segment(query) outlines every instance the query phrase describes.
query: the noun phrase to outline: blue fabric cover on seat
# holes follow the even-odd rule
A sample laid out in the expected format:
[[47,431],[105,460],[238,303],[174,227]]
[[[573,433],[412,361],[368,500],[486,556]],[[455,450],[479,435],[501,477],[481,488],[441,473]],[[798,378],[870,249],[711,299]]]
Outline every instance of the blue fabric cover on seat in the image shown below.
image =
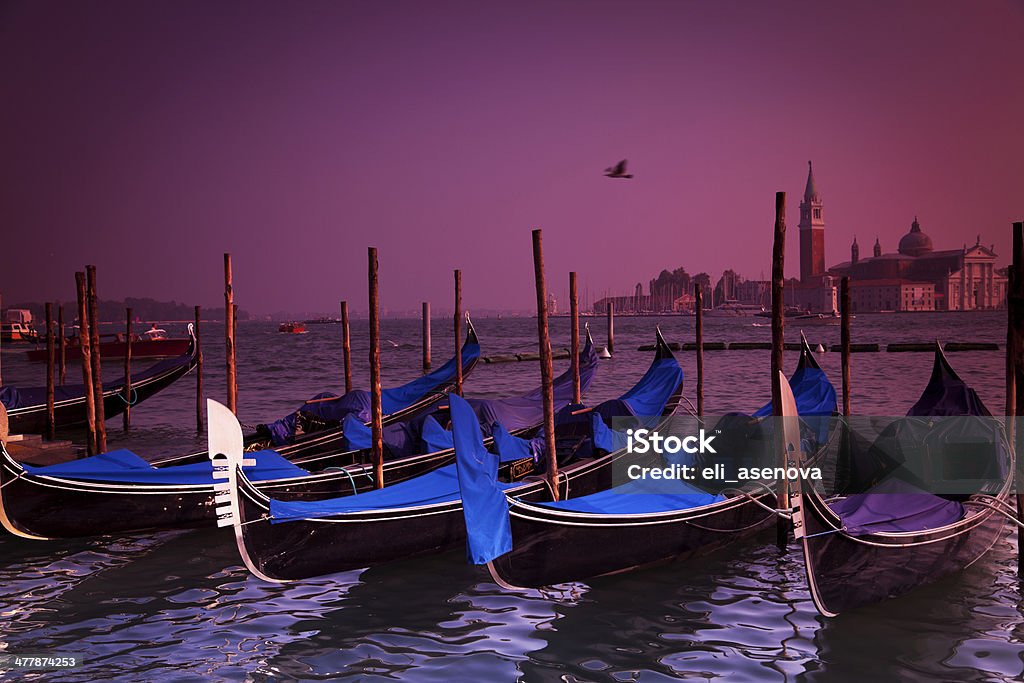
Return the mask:
[[961,503],[930,494],[902,480],[893,478],[880,483],[866,493],[851,495],[828,506],[840,517],[846,531],[855,536],[884,532],[909,532],[933,529],[951,524],[963,518],[965,510]]
[[679,480],[661,480],[637,479],[626,484],[593,494],[561,501],[543,503],[542,506],[563,510],[597,514],[645,514],[674,511],[704,506],[725,500],[724,496],[709,494],[685,481]]
[[372,447],[372,429],[359,417],[351,413],[346,415],[343,421],[343,432],[347,450],[368,449]]
[[[43,467],[23,465],[27,473],[34,476],[49,476],[86,481],[101,481],[115,483],[149,485],[194,485],[213,484],[212,462],[208,460],[184,465],[156,468],[129,450],[116,450],[87,458]],[[307,471],[286,460],[274,451],[266,450],[244,454],[246,458],[256,459],[256,465],[243,467],[243,471],[250,480],[261,481],[309,475]]]
[[501,423],[493,423],[492,428],[492,435],[494,439],[495,448],[499,455],[501,462],[505,462],[531,458],[537,460],[538,455],[534,448],[536,442],[511,435]]
[[441,426],[433,416],[428,415],[422,423],[421,437],[425,447],[424,452],[431,453],[451,449],[453,446],[453,434]]

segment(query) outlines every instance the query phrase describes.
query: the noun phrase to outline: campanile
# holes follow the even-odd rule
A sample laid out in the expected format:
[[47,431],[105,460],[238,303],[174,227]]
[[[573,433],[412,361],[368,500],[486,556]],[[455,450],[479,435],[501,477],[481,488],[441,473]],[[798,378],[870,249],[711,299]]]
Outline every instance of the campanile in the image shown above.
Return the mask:
[[800,246],[800,276],[802,282],[808,283],[825,274],[824,233],[825,224],[823,217],[822,200],[816,188],[811,162],[809,161],[808,176],[804,196],[800,204],[800,220],[799,224]]

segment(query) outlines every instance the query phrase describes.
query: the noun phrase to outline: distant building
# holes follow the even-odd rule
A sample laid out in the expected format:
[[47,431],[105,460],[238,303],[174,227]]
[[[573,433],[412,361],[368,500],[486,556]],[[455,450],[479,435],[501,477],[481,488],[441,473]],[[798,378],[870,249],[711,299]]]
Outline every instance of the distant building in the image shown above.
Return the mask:
[[557,300],[553,293],[549,292],[547,300],[547,307],[549,315],[557,315],[558,311]]
[[896,253],[883,254],[880,242],[876,237],[871,257],[861,258],[859,245],[855,236],[851,245],[850,260],[825,269],[823,265],[824,237],[823,202],[810,167],[803,200],[800,205],[801,280],[787,291],[786,303],[815,312],[831,312],[837,309],[837,291],[840,278],[849,275],[851,284],[851,306],[854,312],[951,310],[983,310],[1005,307],[1007,283],[1006,274],[995,267],[996,255],[994,248],[981,245],[979,234],[975,245],[958,249],[937,251],[915,216],[909,232],[900,239]]

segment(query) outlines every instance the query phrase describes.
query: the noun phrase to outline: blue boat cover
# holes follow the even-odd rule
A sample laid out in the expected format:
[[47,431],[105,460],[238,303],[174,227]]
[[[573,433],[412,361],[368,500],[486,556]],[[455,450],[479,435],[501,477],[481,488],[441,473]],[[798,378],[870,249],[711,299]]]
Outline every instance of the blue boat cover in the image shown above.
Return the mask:
[[456,466],[459,486],[463,502],[467,536],[467,559],[474,564],[484,564],[512,550],[512,539],[507,500],[503,488],[497,483],[498,458],[483,447],[482,434],[476,415],[469,404],[459,396],[451,395],[450,401],[456,456]]
[[591,415],[593,440],[594,446],[608,453],[612,453],[626,448],[628,439],[626,434],[609,428],[600,415],[596,414]]
[[[182,485],[213,484],[212,462],[208,460],[190,464],[157,468],[130,451],[121,449],[78,460],[41,467],[22,465],[28,474],[36,476],[50,476],[78,480],[147,485]],[[256,465],[243,467],[243,470],[248,478],[254,481],[306,476],[308,472],[286,460],[274,451],[265,450],[246,454],[247,458],[256,459]]]
[[869,492],[851,495],[828,506],[842,519],[843,527],[847,533],[856,536],[884,532],[908,532],[930,530],[951,524],[961,519],[965,511],[961,503],[928,493],[903,480],[890,478],[872,488]]
[[492,433],[496,449],[502,462],[512,461],[530,458],[537,462],[538,453],[535,449],[537,445],[534,440],[528,440],[514,436],[499,422],[493,425]]
[[[806,363],[801,363],[789,380],[790,387],[796,400],[797,413],[803,418],[818,416],[823,417],[830,417],[835,413],[837,405],[837,396],[835,388],[828,379],[824,371],[819,368]],[[772,402],[770,401],[752,415],[755,417],[764,417],[772,415]]]
[[433,453],[453,448],[454,444],[454,438],[452,433],[441,426],[433,416],[428,415],[422,423],[421,437],[424,444],[426,453]]
[[627,405],[633,417],[660,417],[668,401],[679,389],[683,381],[683,371],[675,357],[656,358],[640,381],[618,400]]
[[344,417],[343,424],[343,433],[347,450],[368,449],[372,447],[372,429],[359,417],[352,413],[350,413]]
[[[46,387],[36,387],[20,389],[10,386],[5,386],[0,389],[0,402],[8,410],[32,407],[46,404]],[[151,366],[139,373],[133,375],[133,384],[137,384],[180,367],[188,365],[192,360],[191,355],[185,354],[177,357],[165,359]],[[54,401],[58,402],[82,398],[84,395],[83,384],[69,384],[61,386],[56,386],[54,390]],[[112,391],[123,387],[123,379],[103,383],[104,392]]]
[[[543,420],[543,403],[542,388],[538,388],[519,397],[494,400],[468,399],[477,415],[485,436],[492,435],[492,426],[496,423],[500,423],[508,430],[514,431],[540,424]],[[588,334],[587,342],[580,353],[580,380],[581,392],[586,392],[593,380],[598,366],[598,359],[591,339]],[[556,411],[570,403],[573,398],[573,376],[570,368],[553,380],[553,403]]]
[[725,500],[724,496],[710,494],[685,481],[677,479],[667,480],[638,479],[616,487],[585,496],[554,502],[547,502],[540,504],[546,507],[583,513],[612,515],[627,514],[647,514],[683,510],[708,505]]
[[[325,398],[337,399],[304,404],[287,416],[274,422],[264,425],[270,434],[273,445],[279,446],[287,443],[295,436],[299,413],[304,413],[324,422],[342,423],[347,415],[353,415],[364,423],[370,421],[371,400],[370,393],[365,390],[353,390],[340,397],[330,392],[323,392],[313,397],[312,401]],[[405,409],[454,380],[456,372],[456,358],[452,357],[445,365],[430,373],[398,387],[382,390],[382,413],[386,415]],[[463,369],[470,367],[480,358],[480,344],[467,342],[462,348]]]

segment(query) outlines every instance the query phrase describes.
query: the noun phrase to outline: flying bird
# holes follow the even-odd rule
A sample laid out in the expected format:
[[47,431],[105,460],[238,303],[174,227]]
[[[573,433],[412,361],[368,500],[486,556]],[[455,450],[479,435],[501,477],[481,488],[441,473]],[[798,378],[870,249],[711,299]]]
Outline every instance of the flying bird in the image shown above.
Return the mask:
[[605,169],[604,176],[611,178],[620,178],[629,179],[633,178],[633,175],[626,173],[626,168],[627,160],[623,159],[619,163],[612,167]]

